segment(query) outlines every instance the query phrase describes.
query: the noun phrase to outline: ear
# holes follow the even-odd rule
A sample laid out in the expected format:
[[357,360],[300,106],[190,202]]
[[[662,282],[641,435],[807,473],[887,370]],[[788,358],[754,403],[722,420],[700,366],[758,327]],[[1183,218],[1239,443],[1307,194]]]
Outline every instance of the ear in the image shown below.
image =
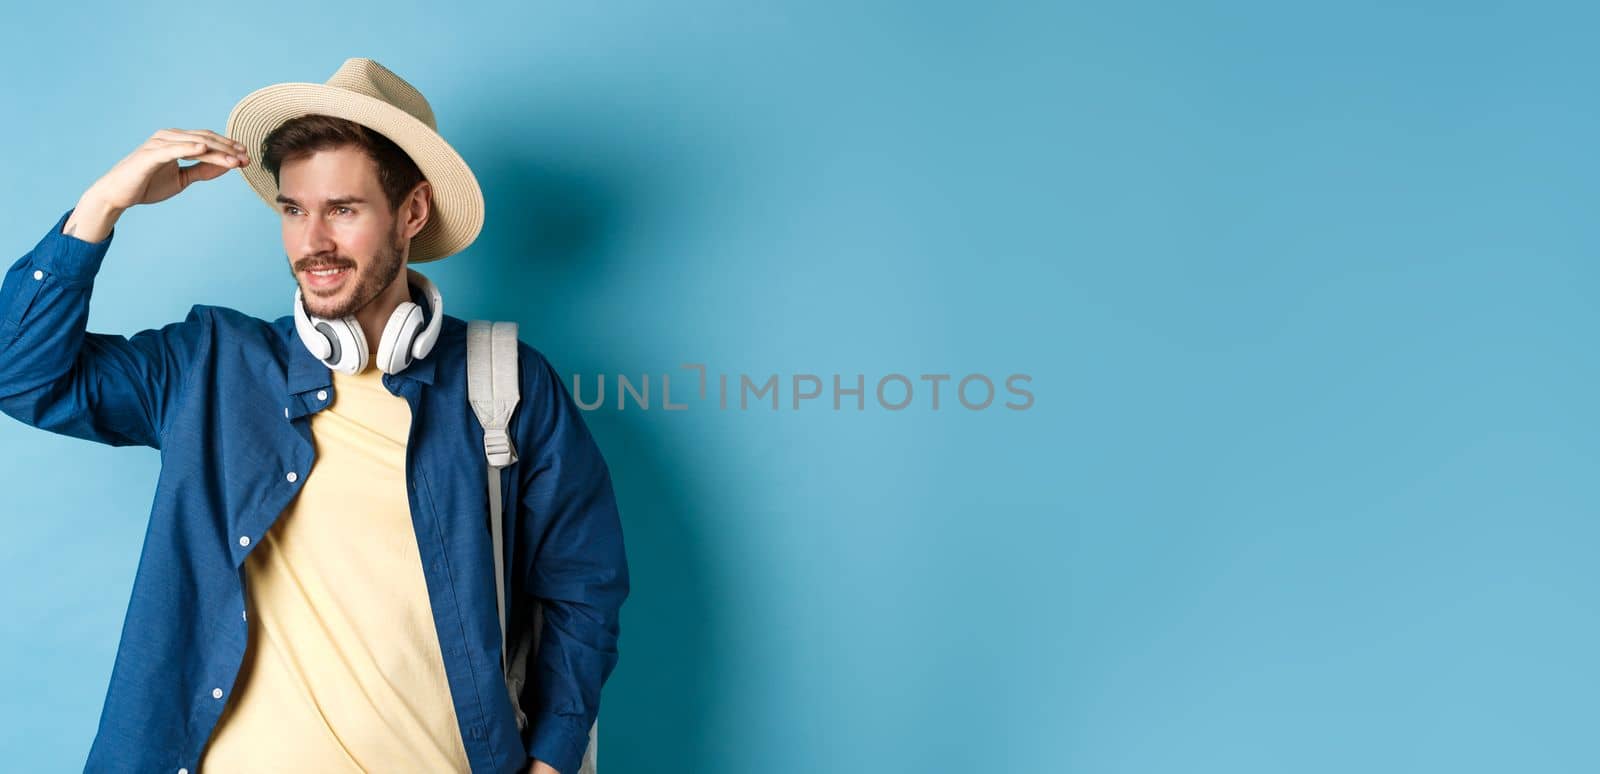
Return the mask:
[[400,216],[404,224],[404,234],[407,239],[412,238],[422,230],[431,214],[431,185],[426,179],[417,184],[406,197],[405,202],[400,212]]

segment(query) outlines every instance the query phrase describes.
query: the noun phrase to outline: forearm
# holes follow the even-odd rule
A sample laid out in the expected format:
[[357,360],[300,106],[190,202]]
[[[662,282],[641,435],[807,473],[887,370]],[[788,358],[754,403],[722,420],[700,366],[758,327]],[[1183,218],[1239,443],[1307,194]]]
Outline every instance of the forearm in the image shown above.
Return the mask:
[[[558,586],[547,586],[542,599],[543,621],[531,676],[534,684],[531,702],[525,706],[532,731],[527,750],[533,758],[550,763],[563,774],[575,774],[592,739],[601,704],[601,690],[619,661],[619,608],[627,592],[627,570],[618,544],[614,560],[604,569],[575,583],[563,594]],[[600,557],[614,556],[602,549],[596,553]]]

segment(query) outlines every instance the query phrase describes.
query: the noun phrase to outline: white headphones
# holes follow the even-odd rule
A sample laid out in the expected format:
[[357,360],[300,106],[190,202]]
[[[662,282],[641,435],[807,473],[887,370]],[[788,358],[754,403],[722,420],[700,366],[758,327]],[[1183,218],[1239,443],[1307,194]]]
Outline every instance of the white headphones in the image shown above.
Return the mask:
[[[406,369],[414,360],[426,357],[436,342],[443,320],[443,302],[437,287],[425,276],[407,267],[408,283],[421,289],[429,300],[431,315],[424,328],[424,311],[419,305],[409,300],[399,304],[390,317],[380,336],[376,366],[385,373],[394,374]],[[364,370],[368,362],[368,349],[364,333],[355,316],[327,319],[309,315],[304,308],[301,291],[297,284],[294,299],[295,325],[301,340],[312,353],[332,369],[349,374]]]

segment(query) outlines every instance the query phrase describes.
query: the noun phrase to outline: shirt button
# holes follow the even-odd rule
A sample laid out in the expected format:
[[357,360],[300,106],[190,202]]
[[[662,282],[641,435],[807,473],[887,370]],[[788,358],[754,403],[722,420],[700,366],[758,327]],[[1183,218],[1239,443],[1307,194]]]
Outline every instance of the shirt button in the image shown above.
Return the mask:
[[247,611],[243,610],[241,612],[243,620],[247,620]]
[[327,392],[324,390],[319,390],[316,395],[317,399],[320,401],[327,401]]
[[285,406],[284,410],[284,414],[286,419],[289,418],[290,412],[289,408]]
[[248,546],[250,542],[250,538],[247,536],[241,536],[238,540],[240,546]]
[[297,481],[298,477],[297,472],[291,471],[286,474],[286,478],[288,482],[293,483]]
[[188,774],[188,770],[185,768],[180,768],[177,772],[177,774]]
[[36,280],[42,280],[44,276],[43,270],[35,270],[32,276]]
[[220,699],[223,695],[222,689],[218,688],[214,688],[212,692],[213,698]]

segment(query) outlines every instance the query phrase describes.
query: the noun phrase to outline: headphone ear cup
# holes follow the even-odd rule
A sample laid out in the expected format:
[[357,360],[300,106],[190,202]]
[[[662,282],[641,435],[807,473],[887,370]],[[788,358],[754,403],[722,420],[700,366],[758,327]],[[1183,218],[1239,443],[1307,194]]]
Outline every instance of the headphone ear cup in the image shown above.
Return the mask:
[[303,343],[312,354],[320,360],[326,362],[333,357],[337,339],[320,319],[314,321],[303,308],[301,292],[297,286],[295,293],[293,314],[296,330]]
[[359,326],[351,316],[334,320],[317,320],[314,325],[315,329],[324,335],[332,345],[332,352],[323,362],[332,369],[348,374],[355,374],[364,369],[368,361],[367,341]]
[[412,363],[412,344],[419,330],[423,327],[424,315],[420,307],[416,304],[410,301],[399,304],[392,314],[381,335],[377,356],[378,367],[386,373],[393,374],[402,371]]

